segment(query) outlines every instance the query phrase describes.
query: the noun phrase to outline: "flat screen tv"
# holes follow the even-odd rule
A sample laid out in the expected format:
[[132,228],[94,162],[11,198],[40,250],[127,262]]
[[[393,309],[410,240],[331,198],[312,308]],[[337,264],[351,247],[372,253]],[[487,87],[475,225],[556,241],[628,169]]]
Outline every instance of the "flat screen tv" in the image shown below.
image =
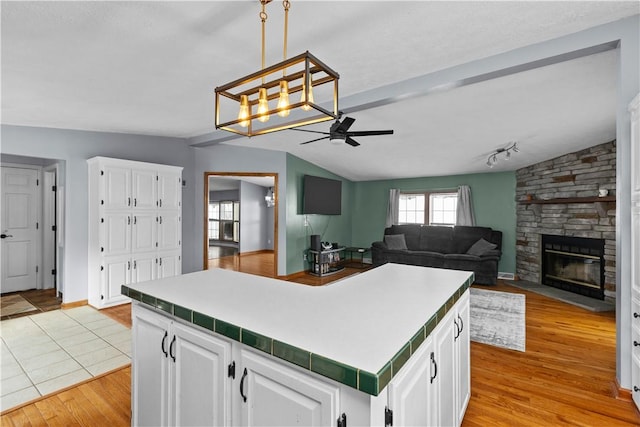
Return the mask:
[[305,175],[303,185],[303,214],[341,215],[341,193],[342,181],[308,175]]

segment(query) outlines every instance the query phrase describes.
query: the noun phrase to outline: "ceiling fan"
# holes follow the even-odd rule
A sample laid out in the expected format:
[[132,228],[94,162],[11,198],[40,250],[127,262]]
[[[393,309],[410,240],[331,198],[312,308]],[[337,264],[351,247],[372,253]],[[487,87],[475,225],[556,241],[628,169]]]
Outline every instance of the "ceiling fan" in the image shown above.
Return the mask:
[[329,132],[316,131],[297,128],[292,128],[292,130],[314,133],[324,134],[325,136],[301,143],[302,144],[306,144],[324,139],[328,139],[333,143],[340,143],[344,142],[354,147],[361,145],[351,137],[356,136],[388,135],[395,133],[393,130],[382,130],[360,131],[347,131],[352,125],[354,123],[355,119],[346,116],[344,120],[340,121],[340,118],[331,125]]

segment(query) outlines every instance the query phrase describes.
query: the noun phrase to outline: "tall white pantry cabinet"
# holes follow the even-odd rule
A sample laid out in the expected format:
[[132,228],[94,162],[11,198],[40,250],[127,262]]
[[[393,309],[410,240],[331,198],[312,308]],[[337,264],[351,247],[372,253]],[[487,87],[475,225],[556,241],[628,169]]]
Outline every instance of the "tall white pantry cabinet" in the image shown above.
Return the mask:
[[89,304],[97,308],[103,308],[131,301],[121,294],[121,286],[181,274],[182,204],[182,167],[102,157],[95,157],[88,160],[89,189],[88,278],[88,292]]

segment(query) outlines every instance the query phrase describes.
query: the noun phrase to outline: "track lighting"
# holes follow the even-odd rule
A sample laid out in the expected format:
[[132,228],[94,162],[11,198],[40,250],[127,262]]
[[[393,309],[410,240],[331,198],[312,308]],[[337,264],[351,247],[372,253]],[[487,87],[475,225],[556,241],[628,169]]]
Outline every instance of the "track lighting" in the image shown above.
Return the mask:
[[493,153],[488,156],[486,164],[490,169],[496,164],[498,160],[498,156],[504,154],[504,160],[510,160],[511,158],[512,152],[520,152],[517,146],[517,142],[512,142],[511,145],[506,148],[499,148]]

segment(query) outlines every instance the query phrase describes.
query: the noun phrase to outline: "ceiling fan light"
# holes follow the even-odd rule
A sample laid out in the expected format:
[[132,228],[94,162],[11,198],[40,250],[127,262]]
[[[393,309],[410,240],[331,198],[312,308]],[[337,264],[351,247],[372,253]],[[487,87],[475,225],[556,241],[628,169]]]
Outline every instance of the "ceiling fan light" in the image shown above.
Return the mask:
[[337,135],[335,136],[330,137],[330,141],[332,144],[336,144],[336,145],[344,143],[346,139],[346,136]]
[[264,122],[268,121],[270,116],[268,113],[269,110],[268,103],[266,88],[259,88],[259,94],[258,107],[257,112],[259,116],[258,119],[259,121]]
[[280,81],[280,91],[278,105],[277,103],[278,115],[281,117],[286,117],[290,114],[289,105],[290,105],[289,100],[289,95],[288,84],[286,80]]

